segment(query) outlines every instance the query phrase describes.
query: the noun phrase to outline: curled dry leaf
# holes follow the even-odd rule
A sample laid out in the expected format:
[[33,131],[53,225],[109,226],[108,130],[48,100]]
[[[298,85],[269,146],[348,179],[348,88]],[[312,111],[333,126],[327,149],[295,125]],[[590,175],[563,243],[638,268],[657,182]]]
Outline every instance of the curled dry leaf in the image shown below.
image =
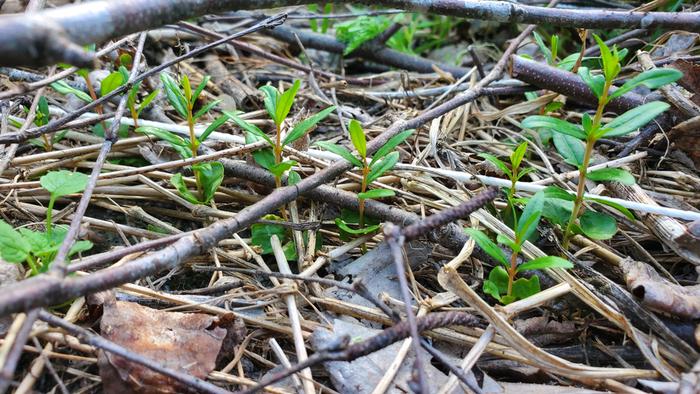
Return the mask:
[[700,285],[690,286],[681,286],[670,282],[663,278],[651,267],[647,264],[629,259],[625,259],[620,262],[620,267],[623,272],[627,286],[631,293],[646,306],[653,310],[678,317],[695,319],[700,318]]
[[514,321],[513,325],[516,330],[540,347],[556,343],[563,343],[578,335],[579,331],[572,321],[559,322],[555,320],[551,320],[545,316],[536,317]]
[[[209,315],[194,313],[166,312],[145,307],[131,302],[115,301],[113,297],[107,297],[103,305],[104,310],[101,323],[101,332],[103,337],[137,353],[157,362],[166,367],[200,378],[205,378],[215,367],[217,358],[223,343],[230,348],[229,340],[240,335],[240,324],[236,325],[231,319],[222,319]],[[143,366],[106,352],[100,352],[98,363],[105,393],[122,393],[126,391],[138,393],[183,393],[190,392],[182,384],[166,376],[157,373]],[[227,331],[226,327],[236,327],[231,337],[227,336]]]

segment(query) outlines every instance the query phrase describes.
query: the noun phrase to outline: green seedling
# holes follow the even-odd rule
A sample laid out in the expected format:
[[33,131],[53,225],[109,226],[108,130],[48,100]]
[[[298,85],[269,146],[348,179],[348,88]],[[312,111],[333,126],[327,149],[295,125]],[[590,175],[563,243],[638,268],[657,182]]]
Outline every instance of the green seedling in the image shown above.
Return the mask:
[[[618,89],[611,91],[612,86],[621,69],[622,53],[614,46],[611,50],[598,35],[593,35],[600,47],[601,52],[602,74],[595,75],[586,67],[579,68],[578,74],[598,99],[597,110],[592,118],[588,113],[584,114],[580,125],[549,116],[530,116],[522,122],[523,127],[533,129],[547,128],[560,135],[554,141],[559,140],[559,151],[567,162],[577,166],[579,170],[578,186],[568,221],[565,226],[562,246],[566,249],[573,234],[581,232],[594,239],[608,239],[615,234],[617,227],[614,218],[608,215],[588,210],[579,218],[583,203],[586,199],[584,195],[586,180],[615,181],[628,184],[634,182],[632,175],[622,169],[606,169],[588,172],[594,146],[599,139],[605,137],[618,137],[631,133],[644,126],[669,108],[668,104],[660,101],[650,102],[628,111],[605,124],[603,118],[606,106],[612,101],[639,86],[655,89],[675,81],[682,77],[682,73],[673,69],[655,69],[643,72],[629,80]],[[621,207],[599,200],[593,202],[610,205],[617,210]],[[549,189],[551,194],[560,195],[568,194]],[[625,215],[632,217],[628,210],[622,210]]]
[[[309,117],[293,126],[287,134],[283,137],[283,125],[293,105],[296,94],[300,86],[300,81],[296,79],[290,89],[282,92],[271,86],[264,86],[260,88],[265,97],[264,104],[267,112],[275,126],[275,135],[273,140],[267,134],[255,125],[246,121],[240,117],[239,113],[225,112],[237,125],[246,131],[246,142],[250,143],[263,140],[271,147],[254,152],[253,157],[257,163],[274,175],[277,188],[281,187],[283,175],[298,163],[291,160],[283,160],[282,154],[284,147],[296,141],[307,134],[321,121],[333,112],[336,107],[331,106]],[[293,184],[301,178],[294,170],[289,172],[289,182]]]
[[395,166],[399,159],[399,152],[391,151],[408,138],[413,130],[404,131],[393,137],[384,145],[369,159],[367,155],[367,142],[366,135],[360,123],[352,119],[349,124],[349,131],[351,140],[359,159],[346,149],[338,145],[327,142],[317,142],[318,146],[340,156],[361,170],[362,181],[360,193],[358,193],[359,228],[353,229],[341,218],[336,218],[336,223],[340,229],[350,234],[359,235],[371,233],[379,229],[379,224],[366,227],[364,215],[365,203],[366,199],[375,199],[395,196],[394,191],[386,189],[376,189],[368,190],[369,185]]
[[[159,93],[159,89],[156,89],[141,100],[138,97],[138,92],[141,86],[142,82],[140,81],[133,85],[129,91],[127,99],[127,106],[134,122],[134,127],[138,129],[138,119],[142,111],[147,108]],[[116,72],[114,71],[101,81],[101,96],[104,96],[127,83],[129,79],[129,73],[125,66],[121,65]]]
[[[33,145],[43,148],[47,152],[53,150],[53,145],[63,139],[68,130],[62,130],[50,136],[50,137],[46,134],[42,134],[40,138],[29,139],[29,142]],[[43,96],[39,98],[34,119],[34,124],[39,127],[46,125],[50,120],[50,114],[47,98]]]
[[527,151],[528,146],[528,142],[523,142],[516,148],[510,156],[510,168],[502,161],[496,157],[490,154],[484,153],[478,155],[493,164],[508,177],[511,182],[511,187],[506,189],[507,200],[508,204],[506,211],[507,223],[511,224],[517,222],[517,214],[514,196],[516,188],[516,183],[524,176],[534,171],[534,168],[521,168],[522,161]]
[[[572,268],[573,264],[567,260],[554,256],[543,256],[518,265],[518,257],[522,250],[523,245],[535,232],[541,218],[545,197],[543,192],[538,192],[529,200],[524,209],[521,216],[514,227],[515,239],[513,240],[501,234],[497,236],[498,245],[492,241],[485,233],[477,229],[469,228],[464,230],[479,246],[484,251],[500,264],[492,269],[488,279],[484,281],[483,288],[484,293],[488,294],[504,304],[508,304],[515,301],[526,298],[539,292],[540,286],[538,277],[534,275],[528,279],[524,278],[514,279],[518,274],[524,271],[552,268]],[[511,249],[510,260],[498,244],[504,245]]]
[[[179,83],[166,74],[161,74],[161,79],[169,102],[180,116],[187,120],[189,135],[189,141],[171,132],[156,127],[142,126],[135,130],[140,133],[159,138],[169,143],[174,150],[184,159],[196,158],[198,148],[211,134],[228,120],[228,116],[224,115],[217,118],[207,127],[203,133],[197,136],[195,132],[195,121],[212,110],[219,102],[219,100],[210,102],[195,112],[194,108],[198,98],[202,93],[209,79],[207,75],[203,80],[193,91],[186,75],[181,76]],[[177,173],[171,177],[170,182],[187,201],[196,204],[208,204],[213,198],[224,177],[224,168],[220,162],[193,163],[192,168],[195,178],[197,190],[196,194],[190,191],[181,174]],[[145,98],[141,105],[146,102]]]
[[[332,25],[332,20],[329,18],[323,18],[321,24],[320,29],[320,33],[326,34],[328,30]],[[326,3],[323,8],[323,15],[330,15],[333,11],[333,3]],[[319,32],[318,20],[312,18],[309,20],[310,24],[310,27],[313,32]],[[319,9],[319,5],[315,4],[311,4],[306,7],[311,12],[318,13]]]
[[[40,185],[50,193],[44,232],[34,231],[24,228],[15,229],[9,224],[4,221],[0,220],[0,255],[5,261],[18,264],[26,262],[30,269],[32,275],[47,272],[67,234],[67,228],[63,226],[53,226],[52,220],[53,208],[56,200],[62,196],[82,192],[86,187],[89,177],[83,173],[63,171],[50,172],[40,178]],[[76,241],[69,251],[69,257],[79,252],[88,250],[93,247],[90,241]]]

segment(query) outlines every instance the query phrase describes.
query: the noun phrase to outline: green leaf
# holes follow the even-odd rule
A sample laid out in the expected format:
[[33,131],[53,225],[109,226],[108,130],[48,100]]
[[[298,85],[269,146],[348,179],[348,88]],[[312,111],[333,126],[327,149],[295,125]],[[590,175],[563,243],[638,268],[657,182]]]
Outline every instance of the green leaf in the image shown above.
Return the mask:
[[641,73],[629,80],[621,87],[613,92],[610,96],[610,100],[621,96],[639,86],[643,85],[650,89],[655,89],[664,85],[674,82],[683,77],[683,73],[675,69],[669,68],[656,68]]
[[613,217],[606,214],[588,210],[580,217],[579,222],[582,230],[585,235],[593,239],[600,240],[604,240],[612,238],[617,231],[617,227],[615,219]]
[[68,255],[69,257],[81,252],[83,252],[91,249],[93,246],[92,242],[88,240],[81,240],[75,242],[69,251]]
[[195,120],[207,113],[213,108],[221,102],[223,100],[215,100],[208,103],[199,110],[194,114],[193,119]]
[[547,199],[560,199],[568,201],[575,201],[575,196],[572,194],[558,187],[554,186],[548,186],[543,191]]
[[56,81],[58,82],[51,83],[50,86],[59,93],[65,95],[72,94],[84,102],[89,103],[93,101],[91,97],[86,93],[80,90],[74,88],[69,85],[64,81]]
[[352,143],[356,150],[362,158],[366,158],[367,151],[366,150],[366,137],[361,125],[357,120],[353,119],[349,123],[349,132],[351,139]]
[[[268,254],[273,253],[273,251],[270,240],[273,235],[276,235],[283,244],[287,239],[287,231],[284,225],[263,223],[256,223],[251,225],[251,243],[262,248],[262,254]],[[278,220],[281,219],[273,215],[267,215],[262,219],[271,220]]]
[[291,186],[296,184],[300,182],[301,181],[301,177],[300,176],[297,172],[292,170],[292,171],[289,172],[287,179],[287,184]]
[[160,76],[164,88],[169,102],[180,116],[187,119],[188,113],[188,104],[186,99],[178,84],[176,83],[174,79],[167,74],[163,73]]
[[335,221],[336,225],[342,230],[350,234],[357,235],[363,235],[372,233],[378,230],[380,226],[379,224],[376,225],[366,226],[362,228],[354,229],[350,227],[340,218],[336,218]]
[[[507,293],[508,290],[509,276],[507,272],[504,268],[500,266],[496,266],[490,271],[488,280],[492,283],[495,290],[498,295]],[[493,297],[498,299],[501,297]]]
[[136,82],[129,90],[129,92],[127,98],[127,106],[130,108],[135,107],[137,95],[139,90],[141,86],[141,82]]
[[183,198],[189,202],[195,204],[200,204],[199,200],[188,188],[183,178],[182,174],[176,173],[170,178],[170,182],[178,191]]
[[619,204],[615,202],[604,199],[589,197],[584,197],[584,200],[588,201],[592,201],[599,204],[608,206],[614,208],[620,212],[630,220],[635,220],[635,218],[631,211]]
[[111,73],[101,81],[100,91],[102,97],[108,94],[126,82],[122,73],[117,71]]
[[283,145],[287,145],[297,140],[303,136],[314,127],[317,123],[326,118],[329,114],[333,112],[336,108],[335,106],[331,106],[316,114],[296,124],[289,134],[285,138],[283,141]]
[[40,183],[43,188],[47,190],[50,194],[56,198],[70,194],[82,192],[87,185],[89,177],[85,174],[63,170],[49,172],[40,178]]
[[544,128],[549,128],[559,133],[566,134],[581,139],[585,139],[586,136],[581,127],[560,119],[548,116],[534,115],[535,116],[530,116],[523,120],[522,125],[525,128],[533,129]]
[[386,156],[390,152],[394,150],[397,146],[403,142],[413,133],[414,129],[410,129],[402,132],[389,139],[386,144],[385,144],[380,148],[377,151],[372,157],[370,164],[370,168],[378,160]]
[[203,77],[203,78],[199,85],[197,87],[192,96],[192,103],[196,102],[201,93],[205,88],[207,84],[211,77],[207,75]]
[[256,126],[238,117],[236,113],[227,111],[222,112],[231,119],[240,127],[250,133],[267,141],[270,146],[274,146],[275,145],[271,138],[268,136],[260,129]]
[[142,126],[136,129],[136,132],[144,134],[158,138],[168,142],[171,146],[184,160],[192,157],[191,149],[188,142],[179,136],[166,130],[150,126]]
[[518,273],[523,271],[534,270],[546,269],[551,268],[562,268],[569,269],[573,268],[573,264],[569,261],[565,259],[555,256],[542,256],[522,264],[518,266],[517,271]]
[[367,183],[370,184],[383,175],[387,171],[393,168],[398,161],[400,156],[398,152],[392,152],[379,161],[371,168],[369,173],[367,177]]
[[590,70],[586,67],[580,67],[578,70],[578,74],[586,84],[593,92],[596,97],[600,99],[602,97],[605,84],[605,77],[601,75],[596,75],[594,76],[590,74]]
[[636,183],[633,175],[627,171],[619,168],[605,168],[602,169],[591,171],[587,174],[587,179],[595,181],[614,181],[619,182],[626,185],[632,185]]
[[647,124],[670,107],[666,102],[655,101],[640,106],[626,112],[604,126],[604,130],[601,136],[611,137],[624,135],[635,131],[639,128]]
[[145,97],[141,103],[139,105],[137,109],[137,116],[139,116],[144,109],[148,107],[151,103],[157,96],[159,92],[159,89],[156,89]]
[[[256,163],[267,170],[275,164],[275,159],[274,154],[272,148],[267,148],[263,149],[260,149],[252,152],[252,155]],[[246,144],[250,144],[258,141],[262,141],[262,139],[250,133],[245,133],[245,140]]]
[[[501,298],[499,290],[497,286],[493,281],[489,280],[485,280],[483,283],[482,289],[484,293],[489,295],[493,297],[495,299],[499,301],[501,300]],[[499,268],[501,267],[496,267]]]
[[553,137],[553,143],[559,153],[564,159],[568,163],[577,167],[582,166],[585,152],[585,145],[578,139],[565,134],[556,133]]
[[540,292],[540,285],[538,276],[533,275],[530,279],[521,278],[513,282],[512,291],[512,295],[518,300],[524,299]]
[[597,35],[593,34],[594,39],[596,40],[600,48],[601,55],[601,59],[603,67],[604,74],[607,81],[613,81],[619,73],[621,68],[619,62],[619,53],[615,47],[612,52],[602,39]]
[[209,162],[207,163],[197,163],[192,165],[193,170],[198,174],[203,194],[204,199],[202,203],[207,204],[213,199],[218,188],[222,182],[224,177],[224,168],[221,162]]
[[540,50],[543,54],[547,63],[547,64],[552,65],[554,63],[551,50],[550,50],[544,42],[542,38],[537,32],[533,32],[533,35],[535,39],[535,41]]
[[575,65],[578,59],[579,55],[578,53],[574,53],[564,58],[564,59],[558,62],[557,67],[557,68],[562,69],[567,71],[571,71]]
[[277,124],[281,124],[281,121],[278,122],[276,115],[279,95],[279,91],[275,87],[268,85],[259,88],[259,90],[263,92],[264,96],[264,104],[270,118]]
[[9,263],[20,263],[25,261],[31,249],[30,243],[7,223],[0,219],[0,256]]
[[48,102],[45,96],[41,96],[38,103],[37,110],[34,123],[38,126],[42,126],[47,124],[50,119],[50,114],[49,109]]
[[502,264],[507,267],[510,267],[506,257],[504,253],[494,242],[490,240],[486,234],[481,231],[477,229],[472,228],[468,228],[464,230],[476,243],[481,249],[498,262]]
[[519,253],[521,249],[521,246],[516,244],[515,242],[508,237],[504,235],[499,233],[497,236],[496,241],[500,244],[502,244],[508,246],[513,252],[514,253]]
[[183,89],[185,100],[186,98],[186,106],[189,107],[187,99],[188,101],[189,99],[189,103],[194,104],[194,99],[192,95],[191,85],[189,79],[187,75],[183,74],[180,78],[180,83]]
[[506,166],[504,162],[499,159],[495,156],[491,154],[485,153],[481,153],[477,156],[479,156],[485,159],[494,165],[500,170],[507,176],[512,179],[512,173],[510,169]]
[[526,141],[518,146],[511,155],[510,158],[511,164],[513,169],[519,168],[522,161],[527,151],[528,146],[528,142]]
[[531,197],[524,209],[518,222],[518,225],[516,231],[516,237],[521,243],[529,239],[536,229],[539,223],[541,216],[545,199],[544,192],[541,191],[536,193],[533,197]]
[[197,138],[200,143],[206,140],[210,134],[220,127],[222,125],[227,122],[227,120],[230,118],[226,115],[222,115],[213,121],[198,138]]
[[300,80],[295,80],[291,88],[282,93],[279,97],[276,108],[276,117],[277,125],[279,125],[285,120],[289,113],[293,105],[295,97],[300,86]]
[[[97,136],[104,138],[106,133],[102,122],[94,124],[92,128],[92,132]],[[125,124],[120,124],[117,130],[117,134],[120,139],[128,137],[129,133],[129,125]],[[106,120],[108,121],[103,122],[111,128],[111,120]]]
[[336,154],[340,156],[347,161],[348,161],[357,167],[363,167],[363,163],[349,152],[348,150],[341,146],[325,141],[320,141],[315,144],[323,149]]
[[563,228],[568,224],[573,208],[573,202],[557,198],[546,198],[543,207],[542,215],[552,223],[560,226]]
[[377,199],[382,198],[391,197],[395,196],[395,192],[393,190],[383,189],[373,189],[362,193],[358,193],[358,198],[363,199]]
[[352,20],[335,25],[336,38],[347,45],[344,50],[344,55],[348,55],[367,41],[371,40],[379,35],[389,27],[392,22],[391,19],[382,16],[376,17],[361,16]]
[[274,175],[279,178],[288,170],[292,167],[298,164],[296,161],[291,160],[287,160],[271,166],[271,167],[267,169]]

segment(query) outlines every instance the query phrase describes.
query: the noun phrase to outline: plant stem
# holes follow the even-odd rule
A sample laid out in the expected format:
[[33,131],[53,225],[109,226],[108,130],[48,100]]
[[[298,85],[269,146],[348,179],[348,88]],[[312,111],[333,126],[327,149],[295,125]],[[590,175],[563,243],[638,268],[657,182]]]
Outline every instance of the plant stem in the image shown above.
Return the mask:
[[[93,101],[97,101],[97,96],[93,86],[88,75],[83,77],[84,78],[89,94]],[[102,115],[103,113],[103,108],[101,104],[96,106],[95,107],[95,111],[98,115]],[[107,129],[105,121],[100,121],[101,124],[105,133],[107,132]]]
[[38,268],[37,267],[36,262],[31,254],[27,255],[27,260],[26,260],[32,272],[32,276],[35,276],[39,274]]
[[[282,153],[281,130],[281,124],[276,124],[276,134],[275,145],[273,149],[275,161],[275,165],[279,165],[282,161]],[[275,180],[276,188],[280,189],[282,185],[281,182],[281,176],[275,175]],[[287,215],[285,207],[281,205],[280,212],[284,220],[287,221]]]
[[137,112],[135,106],[131,105],[129,108],[134,124],[134,127],[135,129],[139,127],[138,124],[138,117]]
[[42,134],[42,138],[44,143],[44,147],[46,152],[52,151],[53,146],[46,134]]
[[47,234],[50,236],[52,231],[52,213],[56,197],[53,195],[51,195],[50,198],[47,208],[46,225],[45,224]]
[[585,186],[587,172],[595,142],[597,141],[596,133],[600,125],[604,109],[608,101],[608,92],[611,85],[611,81],[606,81],[604,86],[603,93],[599,100],[598,106],[593,120],[591,129],[586,140],[586,145],[584,155],[583,162],[579,168],[579,176],[576,197],[570,218],[565,230],[562,245],[564,250],[568,249],[569,244],[572,233],[573,226],[577,219],[584,200]]
[[[508,272],[509,278],[508,285],[507,296],[511,296],[512,294],[512,290],[515,274],[516,276],[517,270],[517,258],[518,254],[514,251],[512,252],[510,264],[511,263],[510,269],[509,267]],[[516,242],[517,244],[517,239]]]

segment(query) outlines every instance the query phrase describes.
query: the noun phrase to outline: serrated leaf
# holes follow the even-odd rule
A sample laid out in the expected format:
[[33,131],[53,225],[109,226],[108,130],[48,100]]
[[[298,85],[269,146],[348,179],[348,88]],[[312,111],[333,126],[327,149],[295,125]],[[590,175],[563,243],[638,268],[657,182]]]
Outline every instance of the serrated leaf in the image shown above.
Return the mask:
[[622,86],[610,95],[610,100],[621,96],[639,86],[645,86],[650,89],[655,89],[664,85],[674,82],[683,77],[683,73],[675,69],[669,68],[656,68],[641,73],[629,80]]
[[182,174],[176,173],[170,178],[170,182],[177,190],[182,197],[189,202],[195,204],[200,204],[199,200],[188,188],[183,178]]
[[350,120],[348,128],[352,143],[356,150],[362,158],[366,158],[366,137],[361,125],[356,119]]
[[515,299],[518,300],[524,299],[540,292],[540,285],[538,276],[534,275],[530,279],[521,278],[513,282],[512,290],[512,294]]
[[171,146],[184,160],[192,157],[191,149],[188,142],[181,137],[173,133],[166,130],[150,126],[142,126],[136,129],[136,132],[144,134],[158,138],[168,142]]
[[398,161],[400,156],[398,152],[392,152],[377,162],[375,164],[371,169],[367,177],[367,183],[370,184],[383,175],[387,171],[393,168]]
[[413,133],[414,129],[410,129],[402,132],[389,139],[386,144],[385,144],[373,155],[370,164],[370,168],[378,160],[384,157],[389,153],[394,150],[397,146],[403,142]]
[[466,234],[470,236],[482,250],[497,261],[507,267],[509,267],[509,264],[505,255],[501,249],[492,241],[488,237],[485,233],[477,229],[472,228],[468,228],[464,230]]
[[530,198],[524,209],[518,222],[518,225],[516,231],[516,237],[521,243],[529,239],[536,229],[539,223],[541,216],[545,199],[544,192],[540,191]]
[[604,131],[601,136],[611,137],[624,135],[635,131],[639,128],[644,126],[669,108],[669,104],[659,101],[655,101],[640,106],[626,112],[613,120],[604,126]]
[[224,177],[224,166],[219,162],[208,162],[206,163],[197,163],[192,165],[193,170],[197,173],[201,186],[203,194],[203,199],[202,203],[205,204],[209,203],[215,195],[216,191],[222,182]]
[[528,117],[522,121],[522,126],[529,129],[548,128],[556,132],[569,135],[581,139],[585,139],[586,136],[581,127],[560,119],[551,117],[549,116],[536,115]]
[[12,263],[20,263],[25,261],[28,255],[31,250],[31,246],[28,241],[24,239],[19,232],[12,228],[12,226],[0,219],[0,256],[6,261]]
[[336,154],[340,156],[344,159],[352,164],[357,167],[363,167],[363,163],[357,158],[351,154],[348,150],[341,146],[325,141],[320,141],[315,144],[323,149]]
[[573,268],[573,264],[569,261],[565,259],[555,256],[542,256],[522,264],[518,266],[517,271],[518,273],[523,271],[534,270],[546,269],[551,268],[563,268],[568,269]]
[[223,111],[223,113],[236,123],[240,127],[250,133],[254,135],[267,141],[270,146],[274,146],[275,145],[271,138],[268,136],[260,129],[256,126],[240,118],[236,113],[227,111]]
[[358,193],[358,198],[363,199],[377,199],[382,198],[391,197],[395,196],[395,192],[393,190],[383,189],[373,189],[362,193]]
[[111,73],[101,81],[100,92],[101,96],[105,96],[126,82],[122,73],[117,71]]
[[62,196],[82,192],[87,185],[89,177],[85,174],[63,170],[49,172],[40,178],[40,184],[45,189],[53,196],[57,198]]
[[579,221],[581,229],[585,235],[593,239],[600,240],[604,240],[612,238],[617,231],[617,225],[615,220],[613,217],[606,214],[588,210],[580,217]]
[[585,145],[578,139],[565,134],[556,133],[553,137],[553,142],[558,152],[564,159],[568,163],[577,167],[582,166],[585,152]]
[[278,96],[278,101],[276,107],[276,121],[279,126],[284,120],[285,120],[289,113],[293,105],[296,94],[300,86],[300,80],[295,80],[292,86],[282,94]]
[[303,136],[315,126],[316,124],[324,119],[333,112],[336,108],[335,106],[331,106],[316,114],[296,124],[292,130],[285,138],[283,141],[283,145],[287,145],[297,140]]
[[635,179],[633,175],[627,171],[619,168],[606,168],[602,169],[591,171],[587,174],[587,179],[595,181],[614,181],[619,182],[626,185],[632,185],[636,183]]

